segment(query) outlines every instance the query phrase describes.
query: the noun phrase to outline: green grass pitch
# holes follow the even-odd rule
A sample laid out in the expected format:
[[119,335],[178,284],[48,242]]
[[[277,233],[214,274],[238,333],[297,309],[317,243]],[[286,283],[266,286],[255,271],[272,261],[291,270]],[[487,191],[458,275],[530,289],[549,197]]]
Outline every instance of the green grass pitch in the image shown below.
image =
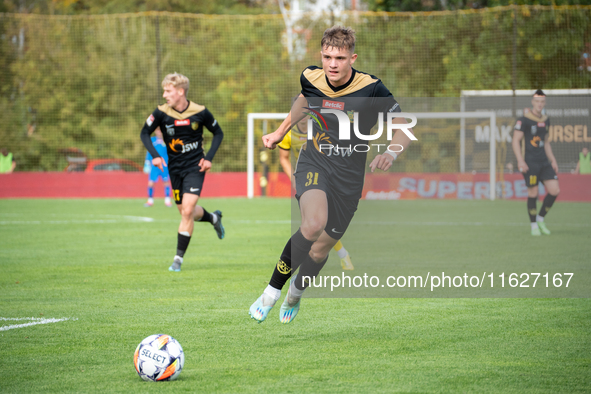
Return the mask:
[[[0,318],[68,318],[72,320],[6,330],[7,326],[31,322],[26,320],[2,320],[0,335],[0,392],[166,392],[274,393],[478,392],[591,392],[591,301],[586,298],[352,298],[304,298],[298,318],[290,325],[281,325],[276,306],[265,323],[257,324],[248,317],[248,308],[264,289],[284,244],[290,234],[290,201],[282,199],[209,199],[201,202],[209,210],[222,209],[227,238],[220,242],[209,224],[198,223],[181,273],[167,272],[175,249],[179,215],[175,208],[166,208],[160,200],[153,208],[143,208],[141,200],[0,200]],[[589,261],[591,204],[557,202],[547,218],[552,236],[534,240],[529,234],[524,202],[496,201],[421,201],[393,202],[400,224],[389,227],[390,243],[398,249],[392,259],[455,259],[459,240],[484,248],[470,252],[482,262],[494,265],[500,256],[519,259],[533,268],[542,259]],[[178,381],[155,383],[141,381],[134,369],[131,356],[140,340],[156,332],[172,335],[182,344],[187,360]],[[359,269],[363,267],[354,238],[343,239]],[[333,252],[328,264],[333,271],[338,262]],[[461,225],[473,221],[492,225]],[[364,213],[354,219],[364,221]]]

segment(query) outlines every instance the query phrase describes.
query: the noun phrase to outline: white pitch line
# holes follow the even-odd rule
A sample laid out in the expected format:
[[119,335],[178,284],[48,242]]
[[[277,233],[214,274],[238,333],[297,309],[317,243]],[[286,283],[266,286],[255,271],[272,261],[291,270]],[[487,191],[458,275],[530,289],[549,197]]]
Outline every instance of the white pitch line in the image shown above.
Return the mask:
[[5,331],[13,329],[22,328],[42,324],[49,324],[64,321],[70,320],[75,321],[79,319],[75,318],[62,318],[58,319],[54,318],[0,318],[0,320],[7,321],[31,320],[34,320],[29,323],[17,324],[5,326],[0,326],[0,331]]
[[20,220],[0,221],[0,225],[30,225],[53,224],[111,224],[123,222],[154,222],[154,219],[149,217],[129,216],[105,215],[104,216],[110,219],[102,219],[80,220],[76,219],[66,220],[36,220],[28,221]]

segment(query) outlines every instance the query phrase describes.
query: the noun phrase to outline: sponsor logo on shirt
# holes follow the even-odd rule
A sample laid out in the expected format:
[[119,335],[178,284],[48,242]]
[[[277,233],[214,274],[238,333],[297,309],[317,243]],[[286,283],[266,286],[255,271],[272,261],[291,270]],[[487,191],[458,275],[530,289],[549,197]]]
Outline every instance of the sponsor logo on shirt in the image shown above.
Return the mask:
[[335,109],[343,111],[344,109],[344,103],[335,101],[323,100],[322,107],[325,108]]
[[198,148],[198,142],[189,143],[185,144],[181,139],[173,139],[169,144],[170,149],[174,152],[179,153],[185,153],[194,150]]
[[399,106],[399,104],[397,103],[393,105],[388,111],[389,112],[394,112]]
[[152,114],[147,118],[146,123],[149,127],[150,126],[152,125],[155,119],[153,115]]
[[191,122],[190,121],[189,119],[186,119],[182,120],[175,120],[174,125],[177,126],[189,126]]

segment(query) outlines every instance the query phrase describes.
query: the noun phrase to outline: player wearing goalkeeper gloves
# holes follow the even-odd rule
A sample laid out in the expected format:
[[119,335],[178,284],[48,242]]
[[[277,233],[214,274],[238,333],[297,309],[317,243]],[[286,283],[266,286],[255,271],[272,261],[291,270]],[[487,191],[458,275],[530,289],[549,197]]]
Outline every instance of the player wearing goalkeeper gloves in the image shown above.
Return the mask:
[[[208,109],[187,99],[186,95],[189,89],[189,79],[183,75],[176,73],[165,76],[162,84],[166,104],[161,105],[148,117],[140,135],[142,141],[152,156],[152,164],[162,170],[168,166],[175,201],[182,218],[179,227],[176,253],[169,271],[179,272],[192,235],[195,221],[210,222],[213,226],[219,239],[224,239],[225,232],[222,222],[222,211],[210,213],[197,204],[203,185],[206,172],[211,169],[213,158],[223,139],[223,132],[216,120]],[[162,135],[167,147],[169,163],[164,160],[153,145],[150,136],[158,126],[163,131]],[[204,126],[214,135],[209,151],[205,155],[203,149],[203,130]]]
[[[295,270],[300,269],[292,280],[279,314],[281,323],[291,323],[298,313],[303,292],[310,284],[307,278],[316,278],[326,261],[329,252],[341,238],[352,220],[362,193],[367,155],[367,151],[339,148],[366,141],[353,132],[356,128],[366,137],[377,122],[378,114],[401,112],[400,107],[389,91],[378,78],[355,70],[352,66],[358,56],[354,52],[356,35],[352,29],[336,26],[325,30],[321,43],[322,68],[312,66],[305,69],[300,78],[302,89],[289,114],[276,131],[263,137],[263,145],[272,150],[282,141],[289,130],[302,119],[307,116],[315,117],[313,123],[313,138],[307,142],[300,152],[294,175],[301,216],[301,225],[297,232],[289,239],[274,270],[270,281],[263,293],[250,307],[249,312],[252,318],[259,322],[264,321],[273,306],[280,298],[281,290]],[[384,153],[383,149],[369,165],[372,172],[376,169],[387,171],[396,157],[394,152]],[[398,129],[390,142],[404,148],[409,144],[410,138]],[[349,138],[341,139],[340,127],[342,123],[350,133]],[[394,123],[407,124],[405,118],[392,118]],[[357,122],[353,122],[354,114],[360,114]]]
[[[531,111],[518,119],[515,125],[512,143],[512,147],[517,160],[519,171],[523,174],[528,191],[527,208],[530,219],[532,236],[551,235],[544,222],[545,216],[553,205],[560,191],[557,174],[558,170],[557,163],[552,151],[549,139],[549,118],[542,113],[546,103],[546,96],[542,90],[537,90],[533,95]],[[537,212],[538,184],[541,181],[548,192],[538,214]],[[522,157],[520,141],[525,138],[525,155]]]
[[[293,175],[291,163],[290,152],[293,151],[296,161],[299,157],[300,152],[307,139],[306,126],[308,117],[305,117],[293,128],[289,131],[281,142],[277,145],[280,149],[280,163],[285,174],[292,180]],[[333,249],[336,251],[340,259],[342,270],[355,270],[349,254],[340,240],[335,245]]]

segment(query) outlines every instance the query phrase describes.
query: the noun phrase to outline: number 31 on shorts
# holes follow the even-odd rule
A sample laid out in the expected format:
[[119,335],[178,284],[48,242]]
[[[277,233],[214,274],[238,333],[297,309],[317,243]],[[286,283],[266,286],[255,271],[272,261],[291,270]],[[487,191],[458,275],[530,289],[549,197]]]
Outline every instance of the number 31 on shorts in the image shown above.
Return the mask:
[[318,185],[318,178],[319,174],[317,172],[313,173],[312,172],[308,172],[307,175],[307,181],[305,184],[306,187],[312,185]]

